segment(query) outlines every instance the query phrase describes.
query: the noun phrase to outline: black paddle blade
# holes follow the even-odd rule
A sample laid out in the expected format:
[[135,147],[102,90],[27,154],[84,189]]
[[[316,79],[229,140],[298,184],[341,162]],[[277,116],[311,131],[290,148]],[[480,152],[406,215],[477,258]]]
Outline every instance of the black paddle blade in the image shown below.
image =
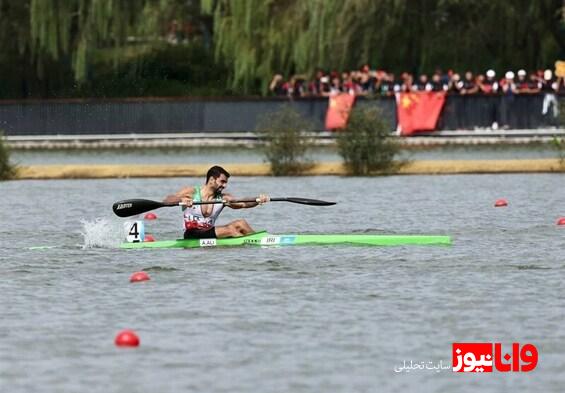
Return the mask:
[[166,206],[170,206],[160,202],[150,200],[140,199],[131,199],[119,201],[113,204],[113,210],[116,215],[120,217],[127,217],[139,214],[155,209]]
[[271,198],[271,201],[283,201],[307,205],[318,206],[329,206],[337,204],[335,203],[337,202],[332,202],[320,200],[304,198],[294,197],[289,197],[285,198]]

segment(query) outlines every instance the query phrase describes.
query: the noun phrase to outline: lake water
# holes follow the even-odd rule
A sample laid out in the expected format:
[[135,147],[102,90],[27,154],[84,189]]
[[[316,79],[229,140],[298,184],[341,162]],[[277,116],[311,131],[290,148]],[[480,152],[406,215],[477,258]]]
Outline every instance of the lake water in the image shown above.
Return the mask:
[[[278,202],[247,210],[226,210],[220,222],[245,217],[254,227],[272,232],[446,234],[453,236],[452,247],[344,247],[231,248],[184,250],[117,250],[123,221],[112,215],[111,206],[117,200],[134,197],[159,199],[185,185],[200,184],[201,178],[156,179],[17,181],[0,183],[0,294],[0,392],[396,392],[562,392],[565,385],[565,333],[563,328],[565,296],[565,228],[555,225],[558,218],[565,215],[565,174],[531,175],[400,176],[368,178],[315,177],[297,178],[232,177],[228,190],[238,196],[253,196],[265,191],[274,196],[298,196],[338,201],[335,207],[312,207]],[[540,360],[533,372],[475,374],[401,367],[411,362],[451,366],[453,342],[500,342],[507,350],[513,342],[536,345]],[[158,240],[179,237],[181,220],[178,208],[157,209],[158,219],[145,224]],[[115,334],[126,327],[136,330],[142,342],[138,349],[120,349],[113,345]],[[144,269],[153,278],[147,283],[130,284],[129,275]],[[493,208],[497,198],[507,198],[509,207]]]
[[[16,150],[12,152],[13,162],[23,165],[68,164],[211,164],[226,165],[236,163],[259,163],[264,161],[263,153],[258,148],[230,147],[223,148],[211,147],[205,147],[199,148],[192,147],[188,148],[145,149],[97,150]],[[448,146],[435,148],[409,149],[400,151],[399,158],[413,160],[492,160],[554,158],[558,157],[556,150],[549,145],[504,145],[502,146]],[[327,147],[319,147],[309,152],[308,156],[316,161],[342,161],[335,148]]]

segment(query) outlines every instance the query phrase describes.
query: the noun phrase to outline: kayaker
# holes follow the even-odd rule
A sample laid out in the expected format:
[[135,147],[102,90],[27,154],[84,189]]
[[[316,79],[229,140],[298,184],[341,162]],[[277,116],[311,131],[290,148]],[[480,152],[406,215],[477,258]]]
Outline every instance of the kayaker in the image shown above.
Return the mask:
[[[225,206],[235,209],[252,208],[270,201],[269,196],[262,194],[253,202],[230,202],[236,199],[230,194],[222,192],[227,186],[230,175],[225,169],[219,166],[213,166],[208,171],[206,177],[206,183],[202,186],[185,187],[175,194],[169,195],[164,199],[163,203],[182,203],[185,230],[184,239],[222,238],[229,237],[239,237],[255,232],[245,219],[236,220],[221,226],[216,226],[216,221]],[[194,201],[218,201],[224,203],[200,205],[193,205]]]

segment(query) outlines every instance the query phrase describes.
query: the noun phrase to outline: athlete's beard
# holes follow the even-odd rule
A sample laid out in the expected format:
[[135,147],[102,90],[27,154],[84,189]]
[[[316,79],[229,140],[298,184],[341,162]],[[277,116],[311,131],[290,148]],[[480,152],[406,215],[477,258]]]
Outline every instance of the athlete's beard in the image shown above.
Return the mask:
[[214,193],[222,193],[225,188],[220,182],[219,184],[219,180],[215,178],[213,178],[213,182],[209,185],[214,191]]

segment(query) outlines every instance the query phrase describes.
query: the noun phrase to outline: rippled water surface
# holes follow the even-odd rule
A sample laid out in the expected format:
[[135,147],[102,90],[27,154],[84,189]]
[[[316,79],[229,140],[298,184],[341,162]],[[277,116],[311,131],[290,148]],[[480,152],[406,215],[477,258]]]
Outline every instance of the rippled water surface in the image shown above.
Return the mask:
[[[278,202],[250,210],[229,210],[221,215],[221,222],[244,217],[257,228],[273,232],[450,234],[455,242],[451,247],[311,247],[125,251],[115,248],[123,223],[110,212],[113,201],[136,197],[159,199],[183,186],[201,183],[201,178],[156,179],[21,181],[0,183],[0,294],[0,392],[401,392],[533,392],[562,392],[565,385],[565,336],[564,323],[565,228],[555,225],[558,218],[565,215],[565,175],[467,175],[463,176],[405,176],[366,178],[313,177],[303,178],[231,178],[229,190],[238,197],[267,192],[274,196],[299,196],[339,201],[335,207],[313,207]],[[539,351],[539,364],[532,373],[463,374],[430,370],[394,371],[405,361],[451,364],[452,342],[534,343]],[[177,208],[158,209],[158,219],[145,224],[158,240],[179,236],[180,214]],[[115,334],[126,327],[137,330],[142,346],[132,350],[117,349],[113,342]],[[128,276],[143,269],[153,277],[148,283],[130,284]],[[507,198],[509,207],[493,208],[496,198]]]

